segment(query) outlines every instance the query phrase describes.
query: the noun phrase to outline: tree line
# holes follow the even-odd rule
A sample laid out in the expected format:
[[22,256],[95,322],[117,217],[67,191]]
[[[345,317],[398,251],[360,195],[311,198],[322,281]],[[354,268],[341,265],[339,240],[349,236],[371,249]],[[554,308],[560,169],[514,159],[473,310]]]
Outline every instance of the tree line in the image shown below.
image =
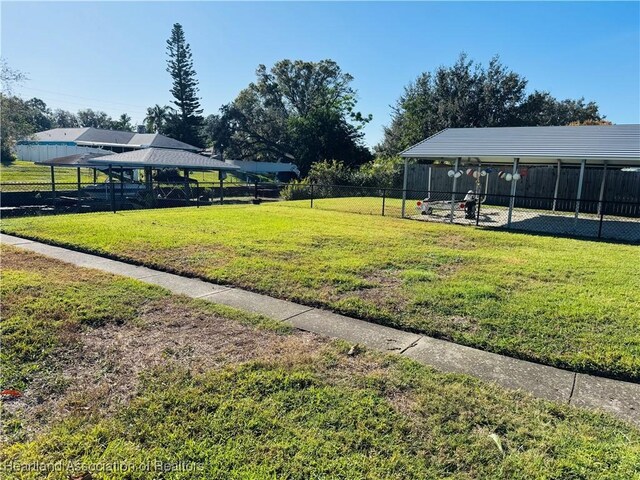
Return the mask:
[[[486,67],[468,58],[463,52],[452,66],[441,66],[430,72],[424,72],[406,86],[394,106],[391,121],[384,129],[383,140],[371,150],[364,143],[363,129],[372,117],[357,110],[358,95],[352,84],[354,78],[331,59],[316,62],[284,59],[270,67],[258,65],[255,80],[239,92],[236,98],[214,114],[203,115],[191,49],[181,24],[174,24],[166,44],[168,72],[172,80],[171,92],[173,99],[170,105],[155,105],[147,109],[145,121],[146,131],[160,133],[198,147],[213,147],[217,153],[227,158],[293,162],[305,176],[320,162],[332,159],[331,166],[357,167],[378,158],[393,157],[400,151],[445,128],[458,127],[525,126],[608,123],[595,102],[586,102],[584,98],[559,100],[546,91],[527,92],[528,82],[523,76],[507,68],[496,55]],[[41,99],[23,100],[4,87],[25,80],[21,73],[13,71],[2,62],[2,159],[9,155],[12,142],[38,131],[59,127],[87,127],[132,130],[131,117],[124,112],[117,120],[103,112],[86,109],[73,113],[59,109],[51,111]]]

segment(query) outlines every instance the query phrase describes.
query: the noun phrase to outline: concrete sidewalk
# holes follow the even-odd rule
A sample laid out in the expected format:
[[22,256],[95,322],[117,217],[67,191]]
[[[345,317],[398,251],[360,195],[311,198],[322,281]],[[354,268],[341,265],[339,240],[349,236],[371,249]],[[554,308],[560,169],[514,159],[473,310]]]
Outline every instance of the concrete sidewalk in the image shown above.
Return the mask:
[[0,241],[78,266],[96,269],[137,279],[144,282],[161,286],[173,292],[261,314],[290,324],[299,329],[359,344],[375,350],[397,353],[447,372],[465,373],[508,388],[526,391],[538,397],[583,407],[601,409],[640,426],[640,384],[625,382],[578,373],[512,358],[405,331],[379,325],[255,293],[100,257],[0,233]]

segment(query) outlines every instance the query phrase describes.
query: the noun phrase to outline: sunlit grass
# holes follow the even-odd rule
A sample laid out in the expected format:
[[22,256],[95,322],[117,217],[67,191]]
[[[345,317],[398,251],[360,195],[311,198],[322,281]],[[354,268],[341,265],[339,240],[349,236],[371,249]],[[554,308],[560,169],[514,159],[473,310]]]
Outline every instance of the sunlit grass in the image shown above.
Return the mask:
[[[638,272],[640,249],[634,246],[472,229],[453,225],[406,221],[397,218],[359,215],[308,208],[308,201],[261,205],[134,211],[111,214],[92,214],[4,220],[3,228],[6,232],[38,238],[233,285],[375,321],[449,339],[488,350],[587,372],[593,372],[640,380],[640,276]],[[389,201],[392,209],[397,199]]]
[[[481,479],[578,478],[631,479],[640,469],[640,431],[610,416],[536,399],[464,376],[439,373],[406,359],[365,352],[348,356],[349,345],[341,342],[329,343],[264,324],[259,317],[171,295],[161,288],[91,270],[81,269],[5,246],[2,271],[3,327],[2,374],[2,387],[19,387],[25,395],[24,409],[37,410],[37,403],[57,398],[62,411],[46,411],[40,418],[4,403],[1,455],[3,466],[62,464],[64,469],[48,472],[47,478],[62,479],[82,476],[92,466],[94,479],[191,478],[386,478],[390,479],[439,478]],[[103,331],[112,336],[119,326],[138,326],[140,336],[158,329],[157,318],[172,326],[167,343],[176,345],[185,328],[193,331],[211,323],[243,323],[233,327],[239,335],[203,337],[210,344],[238,341],[237,351],[249,350],[255,358],[244,362],[223,357],[205,369],[195,356],[188,367],[169,352],[162,352],[162,362],[152,361],[141,372],[128,401],[109,406],[104,376],[118,370],[118,343],[114,342],[113,362],[84,365],[94,371],[85,385],[61,376],[64,369],[83,362],[85,336]],[[3,469],[3,478],[43,478],[40,470]],[[95,468],[126,464],[129,470],[99,472]],[[157,310],[151,323],[143,318],[151,302]],[[411,282],[429,280],[413,273],[406,276]],[[181,463],[186,470],[156,471]]]

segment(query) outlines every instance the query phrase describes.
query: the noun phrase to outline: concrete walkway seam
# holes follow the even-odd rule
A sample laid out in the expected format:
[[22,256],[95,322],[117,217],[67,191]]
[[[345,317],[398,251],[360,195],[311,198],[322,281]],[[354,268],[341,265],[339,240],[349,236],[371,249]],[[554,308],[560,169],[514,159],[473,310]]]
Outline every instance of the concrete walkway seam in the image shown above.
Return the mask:
[[263,315],[289,324],[298,329],[359,344],[375,350],[399,354],[442,371],[467,374],[510,389],[526,391],[537,397],[584,407],[604,410],[640,426],[640,384],[579,373],[510,357],[341,315],[327,311],[236,288],[169,273],[9,235],[0,234],[0,242],[47,256],[81,267],[91,268],[125,276],[166,288],[173,292]]

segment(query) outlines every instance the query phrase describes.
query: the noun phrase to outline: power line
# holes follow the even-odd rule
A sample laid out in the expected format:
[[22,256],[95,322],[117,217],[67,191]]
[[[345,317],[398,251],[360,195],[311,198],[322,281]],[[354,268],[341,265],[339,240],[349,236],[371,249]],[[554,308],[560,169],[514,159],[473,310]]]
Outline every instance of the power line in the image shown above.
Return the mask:
[[[52,98],[43,95],[40,99],[45,101],[47,105],[54,108],[85,109],[90,108],[96,110],[108,109],[109,110],[114,110],[114,106],[105,106],[98,103],[94,104],[81,103],[63,99],[64,100]],[[146,116],[146,108],[144,111],[139,109],[126,109],[127,114],[139,116]],[[125,108],[121,108],[120,111],[125,110]]]
[[[20,89],[24,89],[36,91],[61,96],[91,101],[100,102],[104,104],[112,104],[126,106],[136,108],[141,108],[146,110],[147,106],[135,105],[122,102],[116,102],[81,96],[68,94],[46,90],[33,87],[22,86]],[[72,101],[68,103],[73,103]]]

